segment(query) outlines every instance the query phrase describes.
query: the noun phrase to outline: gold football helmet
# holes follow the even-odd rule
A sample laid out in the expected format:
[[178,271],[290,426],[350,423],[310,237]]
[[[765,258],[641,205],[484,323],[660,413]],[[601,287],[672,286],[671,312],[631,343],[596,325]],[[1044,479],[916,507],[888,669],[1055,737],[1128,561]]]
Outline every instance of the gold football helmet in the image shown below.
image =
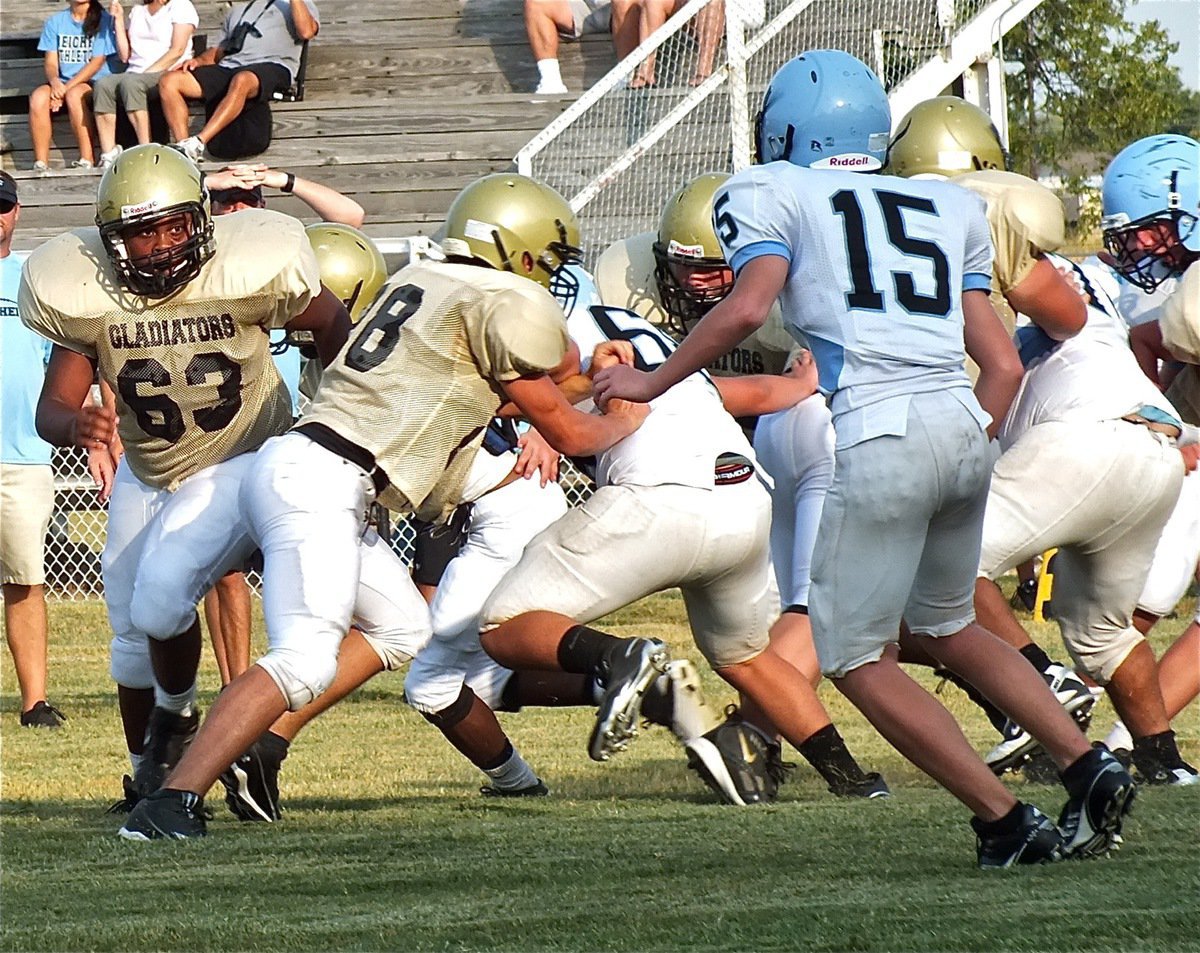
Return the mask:
[[499,173],[483,177],[464,188],[454,200],[447,215],[442,247],[447,256],[469,259],[534,280],[553,291],[552,282],[561,279],[560,266],[580,259],[578,220],[565,199],[549,186],[515,173]]
[[712,307],[729,294],[733,286],[733,275],[726,262],[713,226],[713,201],[716,192],[730,176],[723,173],[706,173],[688,182],[669,199],[663,209],[653,250],[655,258],[655,278],[667,325],[678,334],[685,335]]
[[372,240],[359,230],[347,225],[324,222],[307,226],[306,233],[317,257],[322,284],[344,303],[353,323],[357,323],[364,312],[388,277],[387,268],[382,254]]
[[[193,279],[214,252],[212,220],[208,194],[198,166],[180,152],[160,144],[144,144],[124,151],[106,170],[98,187],[95,221],[108,256],[122,285],[136,294],[160,299],[173,293]],[[133,259],[128,252],[124,236],[131,227],[145,225],[180,213],[187,214],[192,235],[181,244],[140,259]]]
[[901,120],[891,141],[884,173],[906,177],[923,176],[950,177],[961,173],[991,169],[1005,170],[1009,168],[1009,157],[1002,144],[998,131],[988,115],[980,108],[956,96],[940,96],[917,104]]

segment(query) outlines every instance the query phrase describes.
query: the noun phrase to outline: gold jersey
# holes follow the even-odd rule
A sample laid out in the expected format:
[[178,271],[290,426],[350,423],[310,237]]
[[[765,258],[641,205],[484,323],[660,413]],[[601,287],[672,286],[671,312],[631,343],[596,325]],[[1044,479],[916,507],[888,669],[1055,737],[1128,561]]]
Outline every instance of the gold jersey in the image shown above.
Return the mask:
[[1188,423],[1200,424],[1200,263],[1193,263],[1165,305],[1160,323],[1164,344],[1179,359],[1188,363],[1178,374],[1166,394]]
[[[667,316],[662,306],[655,276],[656,263],[653,251],[656,233],[646,232],[614,243],[599,257],[594,276],[597,288],[603,303],[632,310],[657,327],[674,334],[667,324]],[[796,342],[783,326],[780,308],[777,301],[763,326],[724,355],[711,363],[707,369],[713,376],[741,376],[753,374],[780,374],[787,368]]]
[[65,233],[38,248],[24,264],[18,304],[23,322],[36,332],[97,362],[101,376],[115,391],[126,460],[137,478],[150,486],[173,490],[192,473],[258,447],[269,437],[287,430],[292,418],[290,398],[270,356],[268,334],[301,313],[320,290],[319,267],[300,221],[267,210],[249,210],[215,219],[215,253],[193,280],[168,298],[150,299],[130,293],[119,284],[95,227]]
[[490,421],[506,398],[500,384],[551,370],[561,363],[569,343],[562,309],[543,287],[526,278],[473,265],[420,261],[401,270],[385,284],[335,360],[325,369],[311,408],[302,423],[319,423],[372,454],[388,481],[378,500],[391,510],[416,513],[421,519],[438,520],[449,514],[460,501],[467,474]]
[[1002,298],[1029,276],[1041,253],[1056,251],[1065,242],[1065,212],[1061,201],[1052,191],[1026,176],[999,170],[986,170],[954,176],[951,181],[980,195],[985,201],[994,249],[993,266],[994,287],[993,303],[1011,334],[1014,330],[1014,314]]

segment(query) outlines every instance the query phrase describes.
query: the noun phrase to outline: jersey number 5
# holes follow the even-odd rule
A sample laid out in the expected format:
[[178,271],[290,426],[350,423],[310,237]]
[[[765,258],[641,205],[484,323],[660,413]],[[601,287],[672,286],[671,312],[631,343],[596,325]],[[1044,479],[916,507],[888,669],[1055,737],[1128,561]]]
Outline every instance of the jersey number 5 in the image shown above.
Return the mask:
[[[878,203],[883,216],[888,243],[908,257],[925,259],[931,263],[935,281],[934,295],[924,295],[917,292],[913,276],[910,272],[893,271],[892,275],[897,302],[911,313],[943,318],[949,314],[951,307],[948,260],[939,246],[931,241],[911,237],[906,232],[903,214],[904,209],[938,216],[938,210],[932,201],[927,198],[874,189],[873,194]],[[848,309],[852,310],[885,311],[883,294],[875,286],[863,211],[856,192],[842,189],[831,197],[833,210],[843,217],[846,244],[853,290],[845,296]]]
[[[165,393],[147,394],[138,392],[139,384],[165,388],[172,385],[170,373],[159,361],[151,358],[129,359],[117,374],[117,386],[124,402],[134,413],[139,427],[147,434],[174,444],[185,434],[185,425],[183,410]],[[218,352],[203,352],[192,357],[185,370],[185,381],[188,386],[197,386],[207,383],[210,376],[216,374],[220,377],[217,387],[218,402],[212,406],[196,409],[193,413],[194,422],[201,430],[211,433],[221,430],[233,420],[242,404],[241,395],[242,374],[240,366],[225,354]]]

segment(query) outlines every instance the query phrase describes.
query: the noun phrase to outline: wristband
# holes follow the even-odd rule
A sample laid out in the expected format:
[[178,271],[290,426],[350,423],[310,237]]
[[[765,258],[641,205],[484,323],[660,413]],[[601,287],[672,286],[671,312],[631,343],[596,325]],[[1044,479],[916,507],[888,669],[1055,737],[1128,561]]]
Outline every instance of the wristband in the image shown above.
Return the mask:
[[291,194],[293,191],[295,185],[296,177],[293,173],[287,171],[285,183],[280,187],[280,191],[284,193]]

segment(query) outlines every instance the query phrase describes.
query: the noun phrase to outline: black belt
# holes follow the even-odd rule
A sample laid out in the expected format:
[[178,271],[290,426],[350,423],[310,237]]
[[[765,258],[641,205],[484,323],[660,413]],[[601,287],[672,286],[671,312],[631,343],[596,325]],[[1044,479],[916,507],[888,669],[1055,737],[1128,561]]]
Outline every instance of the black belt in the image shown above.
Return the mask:
[[302,423],[294,429],[323,448],[357,466],[369,475],[378,496],[390,483],[386,473],[378,466],[372,453],[348,440],[326,426],[317,422]]
[[725,486],[743,483],[749,480],[755,473],[755,466],[748,458],[736,453],[724,453],[717,458],[714,471],[714,486]]

